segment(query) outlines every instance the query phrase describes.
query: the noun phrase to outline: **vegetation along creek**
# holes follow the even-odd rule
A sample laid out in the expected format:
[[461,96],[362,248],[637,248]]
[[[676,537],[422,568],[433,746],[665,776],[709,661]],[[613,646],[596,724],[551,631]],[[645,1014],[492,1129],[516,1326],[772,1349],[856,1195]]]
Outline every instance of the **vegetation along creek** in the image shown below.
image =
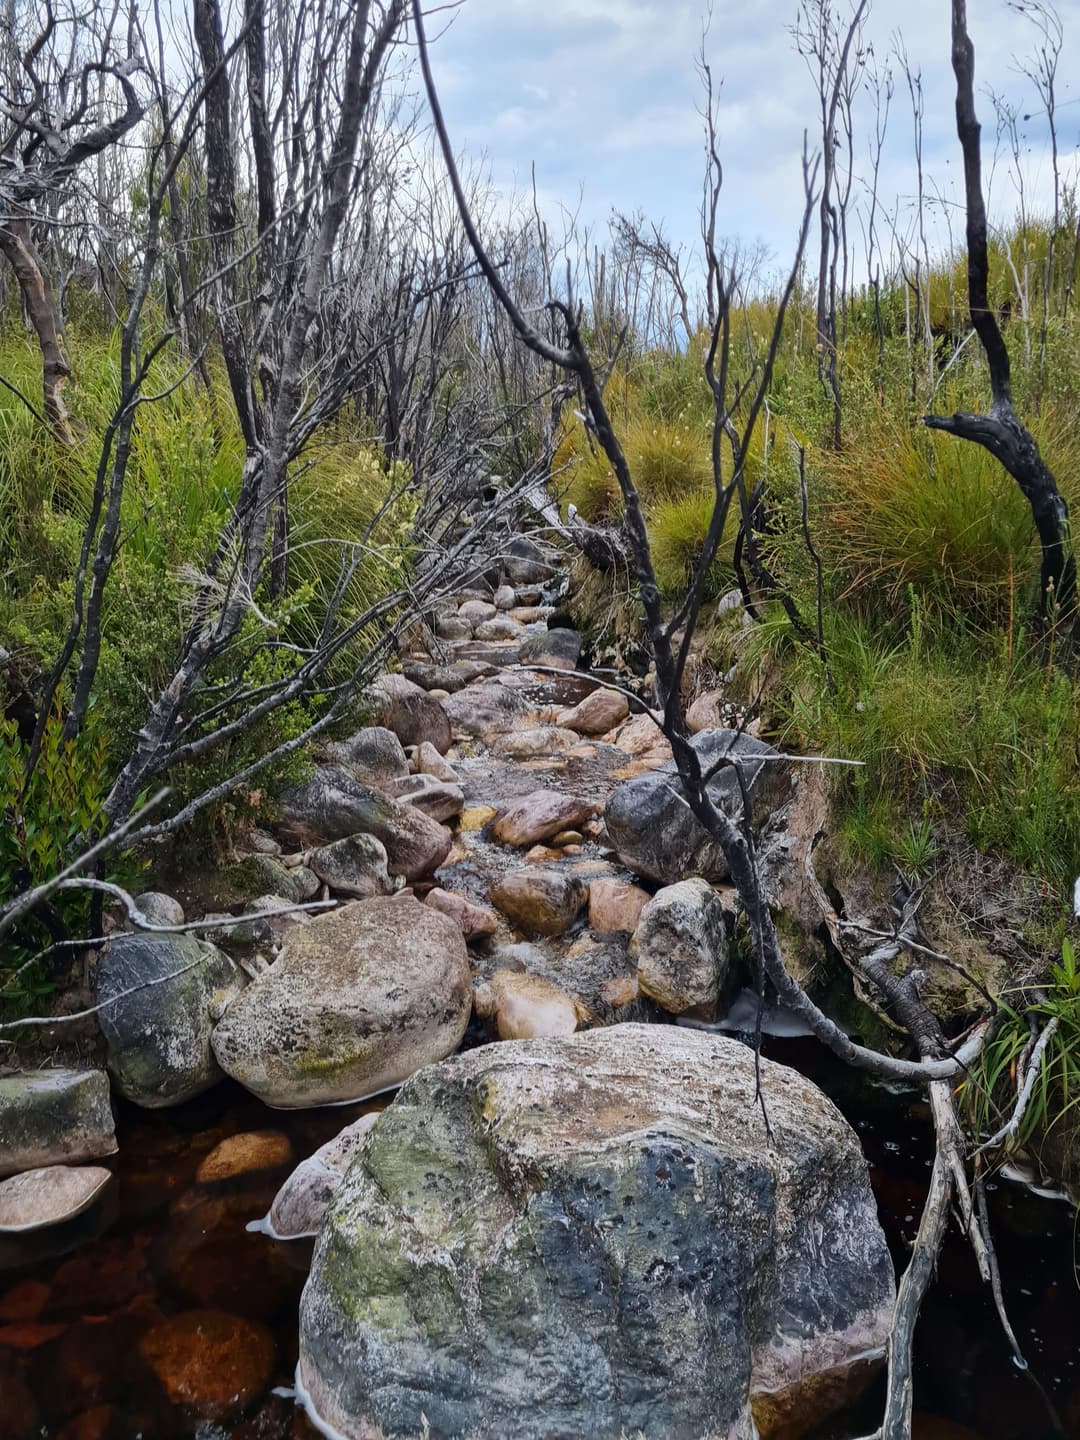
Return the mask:
[[662,1440],[1071,1440],[1080,1434],[1080,628],[1071,514],[1080,500],[1080,233],[1069,77],[1080,30],[1077,0],[913,4],[907,39],[882,0],[792,0],[787,9],[632,0],[423,8],[418,0],[12,1],[0,26],[0,1440]]

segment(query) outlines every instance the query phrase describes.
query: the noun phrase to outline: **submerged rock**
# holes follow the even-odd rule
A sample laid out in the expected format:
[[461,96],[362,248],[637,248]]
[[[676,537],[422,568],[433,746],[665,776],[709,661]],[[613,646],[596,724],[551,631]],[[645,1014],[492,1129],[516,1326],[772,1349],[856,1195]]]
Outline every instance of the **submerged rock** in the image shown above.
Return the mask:
[[59,1068],[23,1072],[0,1077],[0,1177],[45,1166],[103,1158],[117,1152],[108,1075],[102,1070]]
[[18,1174],[0,1182],[0,1234],[27,1233],[62,1223],[81,1214],[94,1203],[111,1178],[111,1172],[101,1167],[73,1167],[65,1165],[54,1165]]
[[245,977],[232,960],[214,945],[189,934],[163,935],[136,933],[116,936],[99,956],[95,977],[95,1001],[99,1008],[99,1021],[107,1046],[107,1067],[120,1094],[149,1109],[181,1104],[208,1089],[222,1077],[209,1043],[214,1022],[242,990]]
[[[668,885],[692,874],[713,881],[726,880],[729,872],[721,847],[695,818],[684,796],[672,762],[663,767],[622,783],[609,797],[604,816],[607,832],[620,860],[636,873]],[[731,730],[712,730],[694,737],[691,742],[706,773],[726,754],[742,757],[741,770],[757,819],[777,807],[788,784],[788,766],[776,762],[766,763],[756,757],[775,756],[777,752],[765,743]],[[738,781],[731,766],[723,766],[708,783],[708,793],[714,804],[733,815],[742,807]]]
[[222,1068],[267,1103],[280,1109],[362,1099],[399,1084],[418,1068],[450,1053],[460,1042],[468,1023],[472,994],[468,958],[461,932],[453,920],[409,896],[355,901],[290,932],[280,958],[232,1004],[213,1034],[214,1051]]
[[662,889],[643,907],[634,940],[638,955],[638,984],[640,991],[672,1014],[690,1013],[704,1021],[715,1021],[721,996],[727,981],[729,966],[728,942],[723,903],[706,881],[695,877]]
[[280,1131],[262,1130],[241,1133],[227,1137],[211,1150],[200,1163],[195,1178],[201,1184],[217,1183],[250,1173],[273,1169],[288,1163],[292,1157],[291,1143],[286,1135]]
[[139,1353],[158,1378],[170,1402],[209,1420],[223,1419],[244,1409],[269,1385],[276,1353],[272,1334],[263,1324],[217,1310],[194,1310],[171,1316],[149,1330],[138,1342]]
[[893,1274],[857,1137],[826,1097],[799,1074],[765,1060],[760,1069],[772,1140],[755,1097],[755,1056],[739,1043],[674,1027],[625,1025],[568,1037],[485,1046],[415,1075],[370,1133],[325,1216],[301,1305],[299,1376],[320,1419],[351,1440],[431,1435],[528,1440],[617,1440],[621,1437],[751,1440],[759,1414],[766,1432],[803,1433],[848,1396],[882,1357],[894,1298]]

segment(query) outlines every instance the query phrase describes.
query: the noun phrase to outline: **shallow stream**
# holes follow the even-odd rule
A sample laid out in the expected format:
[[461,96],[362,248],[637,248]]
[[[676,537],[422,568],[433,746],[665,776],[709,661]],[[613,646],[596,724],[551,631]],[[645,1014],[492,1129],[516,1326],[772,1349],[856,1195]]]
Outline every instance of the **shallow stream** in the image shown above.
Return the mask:
[[[101,1204],[69,1224],[17,1241],[0,1241],[0,1440],[297,1440],[317,1434],[287,1394],[296,1362],[298,1305],[313,1242],[275,1242],[252,1230],[290,1169],[359,1115],[386,1102],[288,1112],[271,1111],[230,1081],[196,1101],[158,1113],[119,1103],[114,1180]],[[954,1225],[920,1321],[917,1340],[915,1440],[1080,1440],[1080,1245],[1073,1208],[999,1179],[990,1195],[1005,1296],[1032,1373],[1017,1370],[965,1244]],[[932,1150],[929,1117],[918,1094],[888,1090],[841,1066],[809,1039],[771,1039],[765,1053],[808,1074],[830,1094],[861,1134],[884,1227],[899,1271],[904,1266],[923,1203]],[[610,790],[621,753],[599,745],[565,761],[499,762],[477,746],[458,766],[467,804],[503,805],[547,780],[599,801]],[[482,900],[493,873],[520,859],[476,834],[462,836],[440,878]],[[880,1419],[882,1386],[877,1384],[856,1412],[835,1418],[816,1440],[843,1440],[870,1432]],[[241,1172],[215,1179],[206,1159],[224,1139],[254,1133]],[[576,701],[584,693],[582,676],[536,685],[527,698],[539,708]],[[576,864],[588,867],[596,847],[588,844]],[[474,1022],[465,1044],[483,1039]]]

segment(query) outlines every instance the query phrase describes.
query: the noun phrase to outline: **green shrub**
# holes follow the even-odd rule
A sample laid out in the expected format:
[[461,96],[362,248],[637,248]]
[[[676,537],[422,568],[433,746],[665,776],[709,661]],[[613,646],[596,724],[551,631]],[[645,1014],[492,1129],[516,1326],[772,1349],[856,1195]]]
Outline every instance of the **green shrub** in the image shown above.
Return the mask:
[[[73,743],[62,739],[63,720],[57,711],[45,723],[39,760],[29,781],[25,771],[27,747],[19,737],[15,722],[0,717],[0,907],[18,894],[55,876],[94,838],[102,821],[102,804],[109,786],[108,747],[102,728],[91,723]],[[20,919],[0,944],[0,1014],[20,1014],[51,994],[56,974],[67,969],[74,952],[59,951],[50,964],[33,958],[56,940],[85,934],[90,911],[90,894],[84,890],[56,891],[46,905]]]
[[1080,971],[1073,942],[1067,936],[1062,940],[1060,963],[1053,965],[1047,988],[1028,997],[1019,992],[1002,997],[1003,1020],[985,1046],[974,1071],[961,1090],[976,1135],[984,1144],[1011,1120],[1022,1081],[1020,1066],[1030,1058],[1033,1037],[1054,1021],[1057,1027],[1047,1043],[1028,1102],[1014,1134],[1006,1140],[1006,1149],[1031,1148],[1037,1152],[1063,1122],[1072,1119],[1080,1098]]

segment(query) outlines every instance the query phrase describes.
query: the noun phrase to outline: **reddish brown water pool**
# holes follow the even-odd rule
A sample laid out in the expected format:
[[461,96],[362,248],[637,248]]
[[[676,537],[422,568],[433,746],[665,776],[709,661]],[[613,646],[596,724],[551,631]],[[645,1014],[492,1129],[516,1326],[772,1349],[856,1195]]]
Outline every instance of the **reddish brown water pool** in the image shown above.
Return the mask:
[[[370,1106],[273,1113],[231,1083],[188,1105],[156,1114],[120,1104],[114,1181],[102,1203],[69,1225],[0,1247],[0,1438],[6,1440],[309,1440],[317,1434],[280,1388],[290,1386],[296,1361],[297,1309],[312,1242],[275,1243],[245,1227],[263,1214],[288,1169]],[[991,1196],[1004,1280],[1013,1322],[1058,1422],[1029,1380],[1012,1365],[989,1303],[959,1236],[951,1239],[919,1329],[916,1440],[1039,1440],[1055,1436],[1080,1437],[1080,1308],[1072,1209],[1002,1181]],[[914,1233],[928,1170],[929,1123],[918,1099],[874,1090],[830,1064],[807,1042],[771,1042],[773,1058],[796,1064],[829,1090],[859,1130],[869,1156],[881,1213],[898,1265]],[[880,1393],[874,1393],[859,1413],[839,1417],[818,1440],[866,1434],[880,1418]],[[253,1134],[252,1139],[206,1163],[224,1139]]]

